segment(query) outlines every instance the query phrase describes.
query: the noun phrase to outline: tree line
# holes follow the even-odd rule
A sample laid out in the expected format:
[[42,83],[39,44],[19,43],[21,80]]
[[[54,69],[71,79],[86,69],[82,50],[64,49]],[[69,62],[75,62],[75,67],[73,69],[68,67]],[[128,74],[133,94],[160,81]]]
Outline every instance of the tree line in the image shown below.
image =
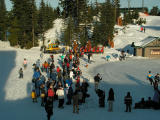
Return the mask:
[[44,35],[45,31],[53,27],[53,21],[57,18],[63,18],[65,22],[66,28],[63,32],[62,36],[60,41],[67,45],[71,45],[73,40],[77,40],[83,45],[85,45],[89,39],[94,45],[101,44],[107,46],[109,41],[113,40],[114,29],[114,25],[115,25],[120,14],[120,0],[107,0],[103,3],[98,3],[97,1],[93,3],[88,0],[59,0],[59,4],[60,8],[53,9],[50,5],[47,4],[42,0],[38,9],[35,3],[35,0],[11,0],[13,7],[11,11],[7,11],[4,0],[0,0],[0,14],[0,40],[9,40],[12,47],[13,46],[19,46],[22,48],[30,48],[38,45],[38,39],[45,40]]
[[35,1],[36,0],[11,0],[13,7],[10,12],[6,10],[6,6],[4,0],[0,0],[0,40],[7,41],[5,40],[9,40],[12,47],[13,46],[17,46],[17,45],[22,48],[30,48],[38,45],[38,39],[44,39],[44,32],[50,28],[52,28],[52,23],[59,15],[59,8],[53,9],[50,5],[45,3],[44,0],[41,0],[41,2],[39,8],[37,8]]

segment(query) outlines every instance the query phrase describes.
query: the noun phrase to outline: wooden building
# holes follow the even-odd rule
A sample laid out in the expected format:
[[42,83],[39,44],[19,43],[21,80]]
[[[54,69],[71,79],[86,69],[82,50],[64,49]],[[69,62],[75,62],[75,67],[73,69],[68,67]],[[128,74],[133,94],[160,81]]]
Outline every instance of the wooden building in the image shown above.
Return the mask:
[[139,56],[153,58],[160,58],[160,38],[158,37],[148,36],[150,37],[148,37],[143,40],[139,42],[134,43],[134,54],[135,56]]

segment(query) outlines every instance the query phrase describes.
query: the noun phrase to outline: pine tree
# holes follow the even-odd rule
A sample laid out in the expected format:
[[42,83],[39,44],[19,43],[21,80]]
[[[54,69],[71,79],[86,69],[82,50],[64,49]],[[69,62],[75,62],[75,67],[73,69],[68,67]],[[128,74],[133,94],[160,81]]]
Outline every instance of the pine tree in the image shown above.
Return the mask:
[[4,40],[3,41],[7,40],[6,36],[7,30],[7,22],[6,24],[7,20],[7,13],[5,4],[4,0],[0,0],[0,40]]
[[110,2],[110,0],[107,0],[102,7],[101,12],[100,23],[96,23],[94,27],[94,30],[92,38],[94,43],[97,45],[97,44],[108,45],[108,41],[111,40],[113,40],[113,34],[115,22],[115,18],[114,13],[115,15],[114,8]]
[[151,9],[150,14],[151,15],[157,16],[158,14],[158,6],[155,6]]

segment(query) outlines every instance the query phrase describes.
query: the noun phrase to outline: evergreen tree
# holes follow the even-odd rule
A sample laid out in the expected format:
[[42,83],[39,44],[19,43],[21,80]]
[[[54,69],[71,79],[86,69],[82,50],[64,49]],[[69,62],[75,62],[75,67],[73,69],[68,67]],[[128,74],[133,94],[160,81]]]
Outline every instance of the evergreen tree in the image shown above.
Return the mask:
[[150,14],[151,15],[157,16],[158,14],[158,6],[155,6],[151,9]]
[[94,30],[92,38],[94,43],[97,45],[97,44],[108,45],[108,41],[114,40],[113,39],[113,34],[115,22],[115,17],[114,13],[115,15],[114,7],[110,2],[110,0],[107,0],[102,7],[101,12],[100,23],[96,23],[94,27]]
[[6,40],[7,26],[7,13],[5,4],[4,0],[0,0],[0,40]]

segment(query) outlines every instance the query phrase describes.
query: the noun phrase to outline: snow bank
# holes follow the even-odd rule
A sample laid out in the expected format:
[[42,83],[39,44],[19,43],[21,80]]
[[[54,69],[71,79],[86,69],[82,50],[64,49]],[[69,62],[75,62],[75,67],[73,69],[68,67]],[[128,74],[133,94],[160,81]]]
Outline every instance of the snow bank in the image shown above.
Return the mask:
[[6,48],[10,47],[10,42],[8,41],[1,41],[0,39],[0,48]]

